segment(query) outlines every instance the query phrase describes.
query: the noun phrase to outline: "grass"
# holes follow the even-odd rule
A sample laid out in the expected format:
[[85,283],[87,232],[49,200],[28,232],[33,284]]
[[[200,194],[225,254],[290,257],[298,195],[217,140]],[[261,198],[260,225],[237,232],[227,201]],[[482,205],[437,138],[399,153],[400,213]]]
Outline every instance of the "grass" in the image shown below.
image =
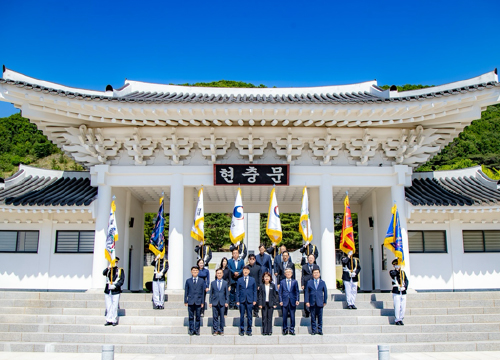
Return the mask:
[[[34,167],[46,169],[58,170],[73,171],[77,170],[80,171],[85,170],[82,166],[76,163],[74,159],[64,154],[53,154],[46,157],[37,160],[27,165]],[[15,173],[20,169],[17,165],[12,172],[2,172],[1,174],[3,178],[9,177]]]

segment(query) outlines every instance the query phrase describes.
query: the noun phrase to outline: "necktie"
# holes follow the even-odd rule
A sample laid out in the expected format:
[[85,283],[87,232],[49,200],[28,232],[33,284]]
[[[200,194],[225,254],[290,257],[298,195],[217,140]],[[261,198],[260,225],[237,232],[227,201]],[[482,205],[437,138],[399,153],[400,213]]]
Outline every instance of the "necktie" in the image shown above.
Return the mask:
[[221,286],[221,280],[218,280],[218,289],[220,292]]
[[312,265],[309,265],[309,269],[312,274]]
[[290,291],[290,280],[287,280],[287,283],[288,291]]
[[248,285],[248,279],[246,276],[244,280],[245,280],[245,286],[247,289]]
[[195,285],[197,281],[197,278],[195,278],[193,279],[194,283]]
[[318,281],[316,278],[315,283],[315,287],[317,290],[318,286]]

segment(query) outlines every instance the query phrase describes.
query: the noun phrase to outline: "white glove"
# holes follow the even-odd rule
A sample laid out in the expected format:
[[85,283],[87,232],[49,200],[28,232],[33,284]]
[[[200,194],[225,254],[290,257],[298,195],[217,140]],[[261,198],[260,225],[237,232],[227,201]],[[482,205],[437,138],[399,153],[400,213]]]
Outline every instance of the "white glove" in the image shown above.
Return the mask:
[[352,256],[353,254],[353,252],[351,251],[349,251],[348,256]]
[[113,290],[117,287],[113,284],[111,284],[108,286],[109,290]]
[[402,288],[398,286],[398,291],[401,292],[402,290]]
[[161,274],[157,273],[155,275],[156,280],[157,278],[158,280],[161,276]]
[[402,289],[399,291],[405,291],[405,287],[401,287],[400,289]]
[[351,272],[350,275],[350,277],[355,277],[356,275],[356,273],[355,272]]
[[305,242],[305,246],[308,246],[310,243],[310,241],[306,241],[308,242]]
[[240,241],[239,240],[236,244],[235,242],[235,246],[239,246],[240,245]]

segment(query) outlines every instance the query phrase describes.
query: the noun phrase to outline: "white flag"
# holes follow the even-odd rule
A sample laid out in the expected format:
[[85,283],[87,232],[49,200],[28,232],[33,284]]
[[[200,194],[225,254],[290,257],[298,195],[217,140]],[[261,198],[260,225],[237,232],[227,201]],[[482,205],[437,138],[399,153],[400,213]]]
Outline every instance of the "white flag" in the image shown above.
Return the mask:
[[301,209],[299,225],[299,231],[302,235],[304,241],[309,242],[313,239],[310,220],[309,215],[308,200],[307,187],[304,187],[303,192],[302,202]]
[[196,240],[204,244],[204,219],[203,196],[203,188],[199,189],[198,197],[199,197],[194,219],[193,225],[191,231],[191,236]]
[[279,244],[282,239],[282,231],[279,211],[274,187],[271,192],[267,223],[266,232],[269,237],[274,244]]
[[241,191],[239,187],[238,190],[233,210],[232,217],[230,232],[230,238],[233,244],[243,240],[245,236],[244,217],[244,212],[242,202]]
[[111,208],[108,223],[107,236],[106,240],[105,255],[106,259],[108,260],[112,267],[115,265],[116,258],[115,249],[115,242],[118,241],[118,232],[116,224],[115,214],[116,208],[115,202],[113,196],[113,200],[111,204]]

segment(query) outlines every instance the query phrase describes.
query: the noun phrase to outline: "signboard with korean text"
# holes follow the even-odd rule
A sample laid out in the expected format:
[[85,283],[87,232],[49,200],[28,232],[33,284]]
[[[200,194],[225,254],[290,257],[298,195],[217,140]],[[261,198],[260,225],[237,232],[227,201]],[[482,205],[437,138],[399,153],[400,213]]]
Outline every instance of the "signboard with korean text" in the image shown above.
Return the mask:
[[241,185],[270,185],[268,186],[276,185],[289,186],[289,164],[283,164],[274,165],[270,164],[250,164],[246,165],[238,164],[214,164],[214,185],[232,185],[236,186]]

